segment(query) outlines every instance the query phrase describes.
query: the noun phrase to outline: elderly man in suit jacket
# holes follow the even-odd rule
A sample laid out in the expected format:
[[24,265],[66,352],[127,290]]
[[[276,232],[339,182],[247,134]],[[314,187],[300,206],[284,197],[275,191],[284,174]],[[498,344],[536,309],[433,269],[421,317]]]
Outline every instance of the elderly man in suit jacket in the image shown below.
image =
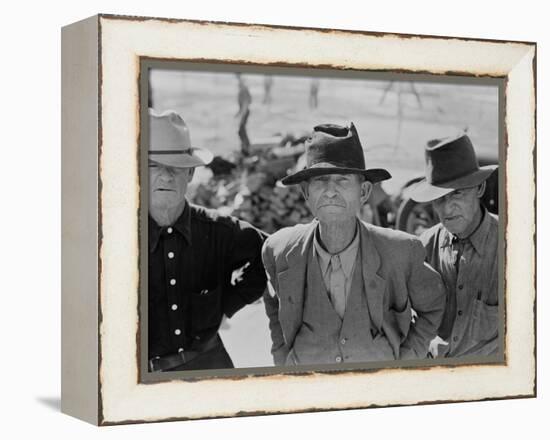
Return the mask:
[[362,362],[426,358],[430,340],[435,336],[445,308],[444,288],[440,276],[424,262],[425,252],[419,240],[411,235],[366,224],[358,219],[359,208],[368,200],[373,184],[392,177],[385,169],[367,169],[358,133],[352,123],[349,128],[327,124],[317,126],[306,143],[307,168],[282,179],[284,185],[300,184],[307,203],[315,218],[313,223],[282,229],[267,239],[262,250],[262,256],[268,277],[268,291],[265,295],[265,306],[270,322],[273,358],[276,365],[291,365]]

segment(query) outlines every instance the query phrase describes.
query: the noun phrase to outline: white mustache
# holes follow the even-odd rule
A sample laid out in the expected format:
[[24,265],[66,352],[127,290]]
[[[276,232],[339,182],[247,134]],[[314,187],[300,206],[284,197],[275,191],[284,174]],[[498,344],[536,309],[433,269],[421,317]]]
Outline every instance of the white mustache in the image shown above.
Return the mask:
[[342,201],[338,200],[323,200],[318,203],[318,206],[330,205],[339,206],[345,206],[345,205]]

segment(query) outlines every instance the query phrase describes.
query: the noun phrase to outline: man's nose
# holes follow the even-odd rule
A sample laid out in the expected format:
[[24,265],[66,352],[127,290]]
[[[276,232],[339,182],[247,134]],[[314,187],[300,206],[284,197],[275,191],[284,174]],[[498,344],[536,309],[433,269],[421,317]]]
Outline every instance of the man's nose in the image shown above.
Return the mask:
[[167,167],[160,167],[159,172],[159,177],[164,180],[169,180],[173,178],[173,173],[171,169]]
[[454,209],[453,202],[451,198],[447,195],[446,194],[439,202],[439,209],[442,213],[446,215],[450,215]]
[[330,180],[328,180],[326,184],[325,191],[325,195],[332,197],[337,194],[337,189],[336,184],[334,181]]

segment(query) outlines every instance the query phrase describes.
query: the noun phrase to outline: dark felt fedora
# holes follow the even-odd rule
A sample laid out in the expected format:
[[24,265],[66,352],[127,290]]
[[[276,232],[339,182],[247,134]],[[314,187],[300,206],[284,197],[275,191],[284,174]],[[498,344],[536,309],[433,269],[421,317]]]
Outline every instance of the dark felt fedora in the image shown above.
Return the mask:
[[314,127],[313,132],[305,142],[306,168],[287,176],[280,181],[284,185],[290,185],[297,184],[310,178],[316,176],[330,174],[361,174],[369,181],[375,183],[391,178],[390,173],[384,169],[366,169],[363,151],[356,128],[352,122],[349,127],[330,124],[325,124]]
[[470,138],[463,134],[456,137],[428,142],[425,151],[425,172],[426,177],[410,188],[408,194],[414,201],[422,203],[435,200],[457,189],[462,189],[477,186],[487,179],[498,166],[492,165],[480,167]]

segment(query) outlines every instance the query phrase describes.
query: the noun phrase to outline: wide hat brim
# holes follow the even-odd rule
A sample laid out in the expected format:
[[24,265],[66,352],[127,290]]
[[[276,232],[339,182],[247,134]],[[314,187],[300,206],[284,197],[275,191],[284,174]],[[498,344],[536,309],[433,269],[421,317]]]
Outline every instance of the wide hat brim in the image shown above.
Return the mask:
[[359,174],[364,176],[366,180],[375,183],[383,181],[391,178],[391,174],[387,170],[375,168],[376,169],[363,169],[339,167],[314,167],[310,168],[304,169],[281,179],[281,183],[286,186],[300,183],[316,176],[332,174]]
[[431,202],[450,193],[455,190],[468,188],[477,186],[486,180],[498,167],[498,165],[489,165],[481,167],[474,172],[456,179],[435,185],[428,182],[425,178],[410,187],[407,192],[407,196],[419,203],[424,203]]
[[170,152],[156,153],[153,151],[149,151],[149,159],[160,164],[172,167],[181,168],[188,168],[207,165],[213,160],[213,154],[209,151],[205,149],[192,147],[182,152],[174,153]]
[[149,142],[148,149],[149,159],[157,163],[167,166],[179,168],[188,168],[207,165],[213,160],[213,154],[209,151],[205,149],[192,146],[189,129],[181,116],[176,112],[171,110],[167,110],[161,113],[156,113],[153,109],[149,109]]

